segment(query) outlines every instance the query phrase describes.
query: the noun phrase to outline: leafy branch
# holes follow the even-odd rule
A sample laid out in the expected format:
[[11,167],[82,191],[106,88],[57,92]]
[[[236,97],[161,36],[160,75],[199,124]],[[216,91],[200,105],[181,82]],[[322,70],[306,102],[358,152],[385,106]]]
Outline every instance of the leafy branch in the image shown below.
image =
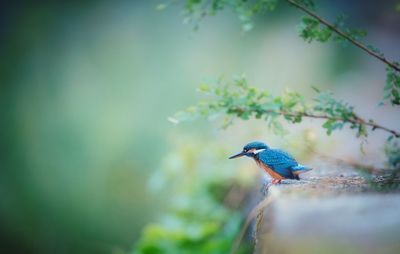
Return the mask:
[[[343,26],[343,16],[339,16],[334,25],[326,20],[313,11],[315,7],[312,1],[306,0],[284,0],[288,3],[309,15],[311,17],[303,17],[300,27],[300,36],[305,40],[310,42],[315,39],[321,42],[324,42],[328,40],[332,37],[332,32],[337,34],[338,36],[334,38],[337,41],[346,40],[370,55],[379,60],[387,65],[386,72],[386,83],[384,87],[384,99],[389,101],[394,105],[400,105],[400,67],[399,62],[389,61],[380,50],[375,47],[370,45],[366,46],[357,39],[366,35],[365,31],[347,28],[345,33],[340,27]],[[326,27],[320,27],[321,25]]]
[[324,25],[337,34],[365,52],[381,61],[400,73],[400,69],[399,65],[386,59],[383,54],[378,52],[378,51],[371,48],[372,47],[369,48],[354,38],[355,37],[348,33],[343,32],[339,29],[337,25],[334,25],[329,22],[305,6],[300,3],[302,1],[289,0],[285,0],[285,1],[304,12],[310,16],[316,19],[320,23]]
[[[224,10],[225,7],[230,7],[234,9],[244,24],[244,29],[248,30],[252,28],[251,21],[252,17],[256,14],[262,13],[266,11],[271,11],[275,10],[279,0],[258,0],[254,1],[232,0],[186,0],[184,8],[188,21],[195,21],[195,28],[198,28],[198,22],[207,15],[213,16],[218,12]],[[314,19],[305,19],[309,21],[314,21],[325,26],[329,29],[323,31],[327,39],[331,36],[332,31],[342,38],[346,40],[375,58],[381,61],[398,72],[400,72],[400,67],[398,63],[389,60],[376,48],[370,45],[366,46],[357,39],[366,35],[365,31],[353,29],[341,29],[344,17],[343,15],[338,16],[337,21],[333,24],[319,15],[315,12],[316,6],[313,0],[283,0],[292,6],[302,11]],[[320,40],[322,42],[327,40]]]
[[[358,116],[354,113],[349,117],[343,118],[345,117],[338,117],[332,116],[325,114],[320,114],[320,115],[304,112],[291,112],[279,111],[278,113],[281,115],[285,116],[287,118],[292,118],[296,119],[300,117],[304,117],[321,119],[325,119],[329,120],[323,125],[331,125],[331,124],[336,122],[340,122],[344,123],[347,122],[352,124],[352,128],[358,126],[363,125],[372,127],[373,130],[378,129],[379,129],[383,130],[392,134],[396,137],[400,137],[400,133],[396,131],[383,126],[373,122],[372,120],[367,121],[362,118]],[[270,110],[266,110],[265,113],[274,113],[276,112]],[[243,109],[238,109],[238,114],[241,110],[243,113]]]
[[263,119],[267,122],[269,127],[277,134],[282,135],[287,133],[280,120],[285,120],[291,123],[300,123],[305,118],[321,119],[325,120],[322,127],[326,129],[328,136],[336,129],[341,129],[346,125],[356,130],[357,137],[366,137],[368,134],[367,127],[370,127],[372,131],[380,129],[386,132],[392,137],[400,138],[400,132],[381,125],[371,120],[365,120],[356,114],[353,107],[342,101],[339,101],[333,98],[331,93],[326,92],[322,92],[315,88],[316,95],[311,103],[306,103],[304,97],[295,92],[287,91],[282,96],[272,96],[266,91],[258,91],[257,88],[249,86],[245,77],[234,79],[233,83],[220,84],[213,89],[206,85],[202,85],[199,90],[207,94],[212,96],[212,100],[202,101],[196,106],[189,107],[186,111],[178,112],[173,120],[178,121],[200,116],[207,117],[224,114],[226,115],[224,126],[226,127],[231,124],[234,116],[244,120],[247,120],[253,117],[257,119]]

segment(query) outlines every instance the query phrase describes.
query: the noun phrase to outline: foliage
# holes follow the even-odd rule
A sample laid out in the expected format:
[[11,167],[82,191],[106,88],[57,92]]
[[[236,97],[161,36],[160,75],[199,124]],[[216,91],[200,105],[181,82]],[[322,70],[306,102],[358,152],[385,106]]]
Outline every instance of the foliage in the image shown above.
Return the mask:
[[332,32],[332,30],[320,24],[319,21],[311,17],[305,16],[304,15],[301,22],[298,26],[299,34],[299,36],[305,40],[305,41],[310,42],[313,40],[318,40],[316,41],[324,42],[331,38]]
[[[334,41],[340,42],[345,45],[348,41],[342,36],[337,34],[333,31],[331,27],[326,26],[326,25],[321,23],[320,21],[313,17],[307,16],[302,16],[301,22],[298,26],[299,36],[308,42],[312,42],[314,40],[321,42],[327,42],[330,38]],[[339,15],[336,19],[334,26],[335,27],[342,30],[346,35],[355,40],[358,40],[367,35],[366,31],[358,29],[345,28],[344,25],[345,15]]]
[[385,99],[390,101],[393,105],[400,105],[400,76],[398,72],[396,72],[393,68],[389,67],[387,67],[386,72],[387,70],[387,74],[386,83],[384,89],[384,97]]
[[206,117],[217,115],[226,114],[226,118],[224,122],[224,128],[233,123],[232,122],[233,117],[237,117],[243,120],[247,120],[251,118],[266,120],[267,124],[276,134],[282,135],[288,132],[283,126],[282,121],[293,123],[301,123],[304,117],[322,119],[324,120],[322,127],[326,129],[328,136],[335,130],[341,129],[346,125],[355,130],[358,137],[366,137],[368,134],[367,127],[372,126],[374,131],[377,127],[374,124],[372,120],[366,121],[358,116],[354,111],[353,107],[342,101],[333,98],[332,94],[328,92],[322,92],[315,88],[316,95],[311,103],[306,103],[304,97],[297,93],[292,91],[286,91],[280,96],[273,96],[267,91],[260,91],[255,87],[249,86],[245,77],[235,78],[233,82],[223,83],[220,80],[218,85],[214,87],[210,87],[206,85],[202,85],[199,90],[211,96],[209,100],[200,102],[197,106],[193,106],[184,111],[177,113],[174,119],[180,121],[190,119],[201,116]]
[[[158,193],[166,191],[175,198],[169,204],[167,215],[163,217],[160,222],[147,225],[143,231],[133,253],[137,254],[174,253],[229,253],[243,219],[237,208],[243,200],[240,196],[244,193],[246,184],[245,178],[240,174],[232,173],[232,168],[221,162],[226,160],[227,154],[218,146],[210,142],[205,142],[195,139],[186,139],[180,136],[175,148],[166,158],[160,170],[155,173],[150,182],[150,186]],[[244,253],[247,247],[243,246],[239,253]]]
[[278,0],[260,0],[254,1],[232,0],[186,0],[184,6],[184,10],[185,20],[189,23],[193,24],[195,29],[198,29],[200,21],[206,16],[212,16],[228,7],[232,9],[236,13],[238,17],[241,21],[243,30],[246,31],[253,29],[253,19],[254,15],[268,11],[274,10],[277,4]]

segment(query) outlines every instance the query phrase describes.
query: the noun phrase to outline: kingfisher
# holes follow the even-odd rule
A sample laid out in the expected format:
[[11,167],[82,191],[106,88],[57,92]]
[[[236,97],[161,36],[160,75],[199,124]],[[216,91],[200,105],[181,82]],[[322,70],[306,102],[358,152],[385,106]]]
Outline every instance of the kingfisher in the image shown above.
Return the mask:
[[243,147],[243,151],[228,158],[232,159],[240,157],[245,156],[253,158],[259,167],[263,169],[266,173],[272,177],[272,184],[280,183],[282,179],[293,179],[300,180],[299,175],[300,174],[308,171],[312,168],[299,164],[291,155],[284,151],[279,149],[272,149],[262,142],[257,141],[249,143]]

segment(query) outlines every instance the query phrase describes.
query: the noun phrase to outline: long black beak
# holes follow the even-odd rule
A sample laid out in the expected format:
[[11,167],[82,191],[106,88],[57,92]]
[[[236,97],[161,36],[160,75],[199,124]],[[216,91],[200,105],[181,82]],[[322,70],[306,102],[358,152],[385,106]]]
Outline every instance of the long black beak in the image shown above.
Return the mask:
[[246,152],[243,152],[243,151],[239,153],[228,158],[231,159],[232,159],[240,157],[246,155]]

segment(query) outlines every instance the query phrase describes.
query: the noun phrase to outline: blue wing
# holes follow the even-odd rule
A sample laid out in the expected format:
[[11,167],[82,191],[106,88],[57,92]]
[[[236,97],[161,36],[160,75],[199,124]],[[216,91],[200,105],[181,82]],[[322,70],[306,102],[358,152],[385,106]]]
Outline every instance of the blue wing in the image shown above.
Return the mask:
[[297,167],[298,163],[292,156],[285,152],[281,150],[275,149],[267,149],[259,154],[259,158],[263,163],[267,165],[273,170],[282,176],[286,178],[292,179],[297,178],[293,173],[293,172],[292,168]]

